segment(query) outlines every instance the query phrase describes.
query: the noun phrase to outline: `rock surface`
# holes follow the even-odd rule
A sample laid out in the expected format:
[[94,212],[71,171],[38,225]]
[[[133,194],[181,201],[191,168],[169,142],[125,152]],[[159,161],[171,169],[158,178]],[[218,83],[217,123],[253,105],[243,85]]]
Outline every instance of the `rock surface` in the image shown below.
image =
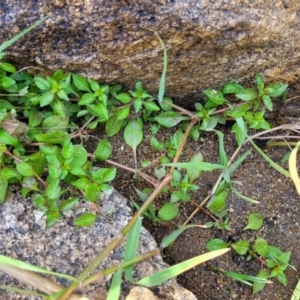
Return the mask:
[[[101,213],[93,225],[86,228],[72,226],[74,219],[86,211],[90,210],[89,203],[83,201],[76,205],[75,209],[49,229],[45,230],[45,218],[41,212],[35,210],[29,200],[25,201],[17,193],[13,193],[11,199],[0,205],[0,254],[46,268],[50,270],[75,276],[79,274],[82,270],[114,237],[118,235],[131,218],[131,210],[127,205],[127,199],[112,190],[102,195],[100,202]],[[132,300],[145,299],[143,295],[153,294],[152,299],[196,300],[195,296],[177,284],[175,279],[166,282],[152,291],[139,287],[130,291],[132,284],[124,280],[122,284],[122,299]],[[167,266],[159,255],[134,266],[134,278],[139,279],[159,271]],[[106,281],[94,283],[86,289],[81,291],[89,300],[106,300],[106,292],[109,288],[111,277],[106,277]],[[124,249],[124,243],[112,252],[110,256],[101,264],[101,269],[105,269],[115,265],[122,261]],[[157,248],[157,244],[147,230],[143,228],[139,245],[139,253]],[[2,285],[12,285],[28,290],[28,286],[0,272],[0,280]],[[0,299],[13,300],[18,299],[35,300],[40,298],[19,295],[0,290]],[[57,283],[64,286],[68,285],[67,280],[58,278]]]
[[0,4],[1,24],[0,41],[2,42],[10,38],[35,21],[48,14],[53,14],[43,25],[31,32],[7,50],[7,58],[23,65],[39,65],[53,69],[62,68],[68,71],[77,72],[101,81],[112,83],[122,83],[131,88],[136,80],[143,80],[147,89],[153,93],[157,91],[162,65],[162,49],[154,33],[158,31],[168,48],[169,61],[166,93],[173,97],[183,98],[186,93],[194,95],[204,88],[217,88],[229,81],[246,81],[260,71],[271,81],[283,81],[292,83],[298,80],[300,60],[299,50],[300,26],[299,16],[300,10],[300,2],[296,0],[285,1],[257,0],[214,0],[179,0],[113,1],[96,0],[40,1],[30,0],[26,1],[5,1]]

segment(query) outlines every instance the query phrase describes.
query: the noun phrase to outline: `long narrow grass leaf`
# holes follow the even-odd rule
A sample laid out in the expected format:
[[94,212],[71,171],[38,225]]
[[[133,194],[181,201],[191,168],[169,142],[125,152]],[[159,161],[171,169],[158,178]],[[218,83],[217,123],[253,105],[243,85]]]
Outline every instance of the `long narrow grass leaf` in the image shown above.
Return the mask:
[[298,193],[300,196],[300,181],[297,169],[297,153],[299,149],[300,145],[300,142],[298,142],[294,149],[292,151],[289,158],[289,169],[291,177]]
[[232,163],[228,169],[229,170],[229,174],[231,174],[236,170],[238,166],[242,164],[242,163],[247,157],[251,152],[251,149],[249,150],[244,153],[236,160]]
[[[287,177],[291,177],[290,173],[286,170],[281,167],[273,161],[258,147],[248,135],[246,135],[246,136],[248,140],[256,150],[270,165],[271,166],[280,173]],[[242,119],[241,118],[237,118],[236,121],[241,130],[245,130],[243,128],[244,124]]]
[[30,31],[39,25],[46,20],[49,16],[47,16],[36,22],[31,26],[27,28],[18,34],[16,35],[11,39],[7,41],[0,45],[0,53],[4,51],[7,48]]
[[300,300],[300,278],[296,286],[292,295],[291,300]]
[[[136,256],[139,240],[142,224],[142,218],[139,218],[130,230],[128,234],[125,251],[124,258],[124,262],[130,261],[132,259]],[[132,272],[133,268],[133,264],[125,269],[125,276],[129,281],[133,281]]]
[[37,272],[41,273],[54,275],[60,277],[65,278],[72,281],[79,282],[75,277],[69,275],[53,272],[37,266],[18,260],[14,259],[1,255],[0,256],[0,264],[7,265],[18,268],[24,270]]
[[287,177],[291,177],[290,172],[289,172],[281,167],[272,160],[256,145],[248,135],[247,137],[249,141],[252,145],[259,153],[270,165],[271,166],[277,171],[283,175]]
[[122,278],[122,270],[121,268],[117,268],[119,269],[114,273],[109,291],[108,293],[107,300],[114,300],[119,299],[121,286]]
[[187,226],[183,226],[178,229],[174,231],[162,240],[160,247],[160,249],[166,248],[167,247],[175,241],[179,235],[185,231],[187,229],[195,227],[207,228],[206,226],[202,225],[185,225]]
[[174,163],[164,164],[164,166],[173,166],[178,168],[182,168],[195,170],[204,171],[211,171],[219,169],[225,169],[225,167],[223,165],[219,164],[214,164],[206,162],[196,162],[198,163],[192,162],[185,162],[187,163],[181,162],[183,163]]
[[6,290],[8,291],[17,293],[25,295],[30,295],[40,297],[46,297],[46,295],[44,294],[31,291],[29,291],[18,288],[10,286],[0,285],[0,289]]
[[273,283],[272,281],[262,278],[249,275],[232,272],[224,271],[221,272],[227,275],[227,276],[236,280],[244,283],[248,285],[252,286],[251,282],[264,283]]
[[221,131],[215,130],[213,130],[217,133],[219,142],[219,155],[220,163],[225,167],[229,166],[228,165],[228,160],[224,146],[224,135]]
[[159,103],[161,103],[163,99],[165,90],[165,83],[167,68],[168,59],[167,56],[167,50],[163,41],[160,37],[156,31],[155,33],[164,51],[163,58],[163,67],[162,74],[160,80],[159,90],[158,97]]
[[177,264],[166,269],[160,271],[137,282],[135,282],[135,284],[147,287],[152,287],[160,284],[165,281],[177,276],[182,273],[198,265],[207,261],[215,258],[224,254],[229,251],[230,251],[230,248],[224,248],[226,249],[222,249],[206,253],[185,261],[181,263]]
[[246,196],[241,194],[231,185],[230,189],[232,189],[230,190],[240,198],[251,203],[257,204],[261,203],[260,202]]

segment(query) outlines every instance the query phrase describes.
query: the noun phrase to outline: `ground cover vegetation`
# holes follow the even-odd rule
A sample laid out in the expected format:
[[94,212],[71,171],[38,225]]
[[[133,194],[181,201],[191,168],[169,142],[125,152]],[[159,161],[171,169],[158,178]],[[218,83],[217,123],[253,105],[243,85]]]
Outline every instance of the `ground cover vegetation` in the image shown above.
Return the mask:
[[[151,187],[136,191],[141,201],[132,203],[137,210],[130,223],[122,230],[121,237],[116,237],[84,270],[77,278],[62,274],[56,274],[72,281],[70,286],[50,295],[42,295],[48,299],[66,299],[78,286],[88,284],[109,273],[114,273],[108,299],[118,299],[123,272],[127,280],[136,284],[151,287],[179,274],[196,265],[232,250],[249,260],[259,259],[263,266],[258,275],[252,276],[219,269],[215,269],[234,279],[253,286],[253,293],[259,292],[273,277],[286,286],[285,270],[289,267],[290,252],[283,252],[259,236],[252,245],[247,239],[231,243],[216,238],[207,242],[206,247],[210,252],[171,267],[152,276],[136,281],[132,277],[132,266],[139,261],[158,254],[163,248],[170,247],[180,234],[195,225],[187,225],[198,209],[205,209],[212,217],[212,221],[200,226],[207,228],[215,227],[221,230],[231,230],[230,222],[226,216],[226,199],[229,193],[235,193],[242,201],[259,202],[239,193],[239,182],[231,179],[233,172],[246,160],[250,150],[240,154],[242,147],[248,142],[273,167],[284,176],[291,177],[299,190],[299,180],[296,168],[296,157],[299,143],[290,154],[290,171],[286,170],[274,162],[254,143],[254,139],[273,131],[285,128],[293,130],[298,128],[280,126],[273,129],[265,118],[266,111],[273,111],[273,98],[286,97],[287,84],[279,83],[266,86],[260,73],[255,76],[256,88],[246,88],[236,82],[229,82],[218,90],[208,89],[204,91],[206,103],[195,103],[195,111],[190,111],[173,103],[172,99],[164,95],[167,65],[167,49],[158,35],[164,52],[163,70],[157,96],[148,93],[139,80],[132,90],[124,90],[121,85],[102,84],[78,74],[65,73],[61,70],[55,71],[53,75],[44,77],[37,73],[28,72],[27,68],[19,70],[12,64],[1,60],[0,68],[0,202],[4,201],[10,184],[20,184],[22,197],[30,197],[34,205],[45,213],[48,228],[52,226],[62,217],[62,211],[71,210],[81,197],[94,204],[99,200],[101,192],[110,189],[119,167],[135,174],[135,178],[145,180]],[[188,202],[199,187],[196,182],[204,173],[218,170],[220,174],[211,191],[185,223],[163,240],[160,248],[136,257],[136,252],[143,215],[157,222],[167,222],[177,217],[179,204]],[[189,139],[198,140],[204,131],[215,132],[219,142],[219,163],[205,162],[200,152],[196,153],[189,161],[181,162],[180,158]],[[144,171],[153,164],[151,160],[139,160],[136,150],[143,145],[145,123],[151,127],[150,145],[161,154],[159,161],[160,167],[156,169],[152,177]],[[122,133],[125,143],[131,147],[135,165],[134,169],[110,159],[113,150],[110,138]],[[128,234],[123,264],[90,276],[97,266]],[[237,149],[229,159],[224,147],[224,134],[216,128],[219,124],[223,125],[232,121],[232,132],[235,136]],[[1,263],[26,270],[49,273],[45,270],[1,255]],[[100,140],[92,153],[86,150],[85,139],[93,137],[93,130],[101,127],[106,136]],[[263,225],[263,217],[256,211],[249,215],[248,224],[243,230],[259,230]],[[75,225],[88,227],[97,219],[97,213],[91,212],[76,218]],[[160,141],[156,136],[161,127],[178,128],[165,142]],[[170,200],[157,210],[152,202],[161,193],[167,194]],[[20,35],[0,47],[3,59],[5,48],[27,32]],[[247,133],[251,129],[261,131],[251,136]],[[110,164],[110,168],[101,166],[102,162]],[[13,290],[12,286],[4,288]]]

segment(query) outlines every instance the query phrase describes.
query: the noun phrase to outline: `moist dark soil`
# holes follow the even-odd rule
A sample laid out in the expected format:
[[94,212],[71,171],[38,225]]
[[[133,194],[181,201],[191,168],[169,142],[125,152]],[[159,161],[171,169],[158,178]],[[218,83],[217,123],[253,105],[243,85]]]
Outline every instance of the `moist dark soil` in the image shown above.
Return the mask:
[[[245,239],[253,243],[258,236],[267,240],[269,244],[279,248],[284,252],[288,251],[292,252],[290,264],[300,271],[300,257],[299,253],[300,241],[300,228],[299,224],[300,200],[291,180],[285,177],[273,169],[253,148],[251,153],[243,164],[232,174],[232,180],[239,181],[242,185],[236,185],[239,192],[260,202],[259,204],[252,204],[241,199],[234,194],[230,194],[227,200],[227,215],[230,221],[232,231],[223,231],[216,229],[193,228],[186,231],[178,238],[171,249],[165,252],[165,260],[172,265],[206,252],[205,246],[208,241],[214,238],[220,238],[226,241],[237,241]],[[238,255],[232,250],[226,254],[214,260],[198,266],[178,277],[179,283],[195,294],[198,299],[208,300],[231,299],[290,299],[299,278],[300,273],[291,268],[287,269],[286,274],[288,283],[286,287],[273,278],[273,283],[266,286],[263,291],[253,295],[251,287],[247,286],[213,270],[212,266],[226,270],[255,276],[263,266],[259,261],[254,259],[247,261],[245,257]],[[195,153],[201,153],[207,162],[218,163],[218,140],[215,133],[203,133],[198,142],[189,138],[186,146],[179,161],[188,161]],[[196,208],[192,202],[179,204],[180,212],[176,219],[166,223],[155,222],[145,217],[143,221],[144,226],[150,231],[159,244],[165,236],[182,225]],[[114,187],[127,198],[139,202],[137,195],[134,188],[143,189],[151,186],[140,178],[136,179],[133,173],[118,168],[117,177],[113,183]],[[137,155],[139,164],[147,159],[153,162],[151,166],[142,171],[154,177],[154,170],[159,167],[158,162],[162,154],[150,146],[149,139],[152,135],[148,127],[144,132],[144,140],[138,148]],[[110,138],[113,146],[113,155],[110,159],[129,167],[134,168],[133,151],[124,143],[123,134]],[[191,199],[200,204],[210,191],[217,179],[219,172],[205,172],[195,183],[201,188],[191,194]],[[253,212],[260,212],[264,219],[264,226],[259,231],[243,230],[247,223],[247,216]],[[234,136],[230,132],[231,124],[217,128],[225,133],[225,148],[229,158],[237,148]],[[284,154],[288,151],[288,147],[264,148],[264,143],[258,143],[269,157],[278,163]],[[201,225],[212,220],[204,211],[198,211],[189,223]],[[155,136],[161,141],[166,141],[179,127],[171,129],[161,128]],[[163,194],[155,202],[155,209],[159,208],[165,203],[169,201],[169,195]],[[95,149],[97,142],[97,138],[102,138],[100,132],[95,132],[94,138],[90,138],[88,142],[90,149]],[[245,145],[240,154],[251,148],[251,145]],[[288,168],[287,164],[281,164],[282,167]]]

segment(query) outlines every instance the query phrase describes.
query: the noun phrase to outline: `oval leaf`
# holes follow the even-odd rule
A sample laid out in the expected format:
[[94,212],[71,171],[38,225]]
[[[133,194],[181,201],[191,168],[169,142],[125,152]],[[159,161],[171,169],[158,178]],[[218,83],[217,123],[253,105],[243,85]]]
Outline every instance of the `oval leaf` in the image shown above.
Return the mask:
[[87,213],[83,214],[75,220],[75,225],[83,227],[85,226],[89,226],[94,223],[97,218],[98,217],[94,214],[90,213]]

